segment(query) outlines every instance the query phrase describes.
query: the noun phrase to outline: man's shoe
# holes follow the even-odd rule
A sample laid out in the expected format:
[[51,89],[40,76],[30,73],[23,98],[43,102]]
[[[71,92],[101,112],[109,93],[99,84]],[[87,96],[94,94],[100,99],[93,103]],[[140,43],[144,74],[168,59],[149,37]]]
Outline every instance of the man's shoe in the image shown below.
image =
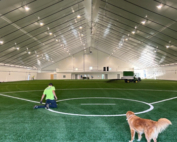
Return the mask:
[[36,104],[33,108],[33,109],[37,109],[38,107]]
[[49,104],[46,104],[46,105],[45,109],[49,109]]

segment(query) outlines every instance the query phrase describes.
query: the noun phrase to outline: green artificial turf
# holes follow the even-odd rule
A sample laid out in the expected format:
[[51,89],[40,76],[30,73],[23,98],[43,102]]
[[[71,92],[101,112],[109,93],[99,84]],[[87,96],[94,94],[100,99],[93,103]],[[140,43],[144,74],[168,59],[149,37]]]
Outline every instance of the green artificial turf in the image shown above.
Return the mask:
[[[131,99],[151,103],[171,98],[177,96],[177,81],[149,80],[144,80],[138,83],[125,83],[121,80],[112,81],[106,80],[35,80],[33,81],[24,81],[4,83],[0,83],[0,94],[16,97],[39,102],[44,89],[47,87],[48,83],[52,82],[56,88],[56,93],[59,100],[69,99],[69,100],[58,102],[58,108],[52,110],[71,114],[92,115],[109,115],[124,114],[129,110],[136,112],[143,111],[149,109],[149,106],[140,102],[136,102],[128,100],[120,100],[123,99]],[[42,141],[58,142],[126,142],[130,140],[130,131],[125,116],[107,117],[76,116],[55,113],[44,109],[33,109],[34,104],[40,104],[3,96],[0,96],[0,141],[5,142],[44,142]],[[161,134],[159,134],[158,142],[177,142],[177,137],[175,132],[177,129],[177,115],[176,113],[177,109],[176,105],[177,99],[174,99],[154,104],[153,103],[154,108],[152,111],[137,115],[143,118],[151,119],[156,121],[160,118],[167,118],[174,124],[168,128]],[[92,104],[97,103],[108,103],[114,105],[80,105],[88,103]],[[142,142],[147,142],[143,134]],[[71,100],[71,98],[76,98],[78,99]],[[107,99],[112,97],[113,99]],[[119,97],[120,99],[114,99]]]

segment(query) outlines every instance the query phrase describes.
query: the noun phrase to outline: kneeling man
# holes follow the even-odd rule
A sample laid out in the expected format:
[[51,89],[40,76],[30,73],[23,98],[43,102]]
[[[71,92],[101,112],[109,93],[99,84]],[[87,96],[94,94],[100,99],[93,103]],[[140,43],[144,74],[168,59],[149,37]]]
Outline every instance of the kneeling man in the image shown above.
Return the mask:
[[33,107],[34,109],[41,108],[47,108],[45,109],[52,108],[57,108],[57,104],[56,103],[57,97],[55,93],[55,88],[52,83],[49,83],[48,87],[45,89],[41,98],[40,103],[42,104],[43,98],[46,96],[45,100],[46,98],[46,104],[45,105],[39,105],[41,106],[36,105]]

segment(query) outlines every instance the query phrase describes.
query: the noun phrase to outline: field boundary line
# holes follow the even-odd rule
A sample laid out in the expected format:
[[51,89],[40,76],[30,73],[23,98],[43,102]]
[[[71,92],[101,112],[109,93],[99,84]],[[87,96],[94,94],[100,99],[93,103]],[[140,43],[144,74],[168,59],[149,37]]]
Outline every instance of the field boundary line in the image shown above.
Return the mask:
[[154,104],[167,101],[170,100],[177,99],[177,97],[172,97],[174,98],[171,98],[159,101],[151,103],[149,104]]
[[[117,88],[71,88],[67,89],[55,89],[58,90],[121,90],[130,91],[128,90],[133,91],[131,90],[135,91],[139,91],[137,90],[144,91],[158,91],[173,92],[177,92],[177,90],[161,90],[147,89],[131,89]],[[43,90],[25,90],[23,91],[16,91],[4,92],[0,92],[1,93],[9,93],[22,92],[26,92],[41,91],[45,91]]]

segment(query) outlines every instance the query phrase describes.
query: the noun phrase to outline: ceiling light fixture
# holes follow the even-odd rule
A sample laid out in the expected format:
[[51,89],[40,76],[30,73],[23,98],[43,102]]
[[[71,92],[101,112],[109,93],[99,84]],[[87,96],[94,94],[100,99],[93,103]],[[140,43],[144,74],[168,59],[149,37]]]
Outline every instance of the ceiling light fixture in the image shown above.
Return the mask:
[[28,52],[28,54],[31,54],[31,52]]
[[43,26],[45,24],[41,22],[40,21],[40,26]]
[[128,41],[128,38],[124,39],[127,41]]
[[58,42],[57,38],[56,41],[57,42]]
[[132,31],[132,34],[135,34],[135,31]]
[[79,15],[76,17],[79,19],[82,17]]
[[167,45],[166,48],[169,48],[171,46]]
[[163,6],[163,4],[161,4],[156,7],[159,9],[161,9]]
[[82,26],[80,26],[79,29],[82,29]]
[[27,6],[24,7],[26,11],[29,11],[31,9]]
[[52,34],[50,31],[49,35],[51,36]]
[[15,49],[19,50],[21,48],[18,47]]
[[2,41],[0,41],[1,46],[4,42]]
[[146,21],[147,20],[145,20],[141,22],[144,26],[146,22]]

